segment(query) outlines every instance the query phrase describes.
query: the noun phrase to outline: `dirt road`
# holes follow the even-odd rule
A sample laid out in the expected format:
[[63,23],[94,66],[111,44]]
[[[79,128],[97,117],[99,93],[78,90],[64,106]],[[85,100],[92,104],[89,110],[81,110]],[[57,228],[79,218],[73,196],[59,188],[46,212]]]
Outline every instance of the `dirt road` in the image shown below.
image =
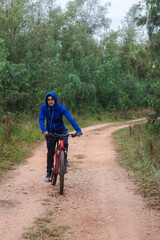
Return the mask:
[[53,187],[50,183],[45,183],[44,180],[46,164],[46,144],[44,143],[35,150],[33,156],[27,160],[27,163],[21,165],[15,170],[10,172],[0,183],[0,239],[9,240],[18,240],[23,239],[22,235],[33,223],[37,217],[42,216],[46,214],[46,209],[51,209],[56,217],[55,224],[69,226],[69,230],[64,234],[63,239],[74,240],[160,240],[160,230],[159,226],[160,214],[146,207],[147,203],[142,197],[135,194],[136,186],[129,180],[127,172],[116,164],[117,154],[112,140],[112,133],[123,126],[119,127],[113,124],[103,124],[83,129],[83,136],[80,138],[70,139],[69,156],[69,160],[72,165],[65,177],[65,188],[63,197],[57,194],[57,186]]

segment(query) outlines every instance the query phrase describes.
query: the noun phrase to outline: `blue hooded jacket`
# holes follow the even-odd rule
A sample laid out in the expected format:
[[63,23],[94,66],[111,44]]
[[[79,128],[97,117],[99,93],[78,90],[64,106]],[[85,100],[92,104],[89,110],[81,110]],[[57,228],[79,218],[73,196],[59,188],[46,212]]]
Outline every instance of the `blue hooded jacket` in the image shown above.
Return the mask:
[[[76,133],[82,133],[81,130],[78,125],[67,110],[64,106],[59,103],[58,103],[56,95],[54,92],[50,92],[46,94],[45,102],[46,103],[42,105],[39,117],[40,130],[41,128],[43,134],[46,131],[51,132],[55,132],[56,130],[65,129],[66,129],[62,119],[63,115],[66,117],[66,118],[71,124],[76,131]],[[47,99],[50,94],[55,100],[55,103],[53,107],[50,107],[47,102]],[[45,120],[45,118],[47,123],[45,127],[44,120]]]

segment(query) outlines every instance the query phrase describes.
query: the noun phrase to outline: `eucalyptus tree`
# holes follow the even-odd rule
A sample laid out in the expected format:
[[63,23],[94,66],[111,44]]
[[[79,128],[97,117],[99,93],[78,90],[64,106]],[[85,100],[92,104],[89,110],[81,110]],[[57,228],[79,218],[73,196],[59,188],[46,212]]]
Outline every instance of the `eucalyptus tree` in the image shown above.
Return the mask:
[[[142,59],[140,59],[141,52],[145,51],[145,49],[147,45],[147,41],[148,39],[144,29],[136,24],[135,18],[140,15],[140,11],[137,5],[133,5],[130,9],[125,18],[124,19],[122,27],[120,30],[119,34],[119,38],[122,50],[122,62],[124,65],[124,69],[126,69],[127,73],[135,75],[137,78],[143,74],[143,69],[146,71],[146,68]],[[141,70],[142,72],[138,72],[140,71],[140,66],[142,67]],[[147,60],[147,56],[146,55],[145,61]],[[144,57],[145,53],[144,56],[142,53],[143,57]]]
[[159,35],[160,21],[159,14],[160,16],[160,4],[159,0],[141,0],[138,5],[138,6],[141,11],[141,15],[137,17],[136,18],[138,24],[141,25],[146,25],[148,32],[149,37],[152,38],[157,34]]
[[145,74],[148,67],[148,63],[146,51],[146,40],[140,36],[141,28],[137,26],[134,20],[135,16],[139,14],[139,8],[134,4],[127,14],[125,18],[121,29],[119,27],[118,31],[111,31],[105,34],[101,44],[103,51],[103,63],[97,72],[97,82],[98,96],[99,100],[102,104],[102,106],[111,111],[115,109],[116,110],[123,110],[139,106],[143,104],[144,91],[142,90],[144,87],[143,78]]
[[160,58],[160,1],[154,0],[143,0],[145,1],[140,1],[139,6],[139,10],[140,8],[141,12],[140,16],[136,18],[138,26],[139,25],[146,26],[149,38],[148,50],[150,58],[149,57],[149,62],[150,70],[147,77],[150,81],[150,89],[148,92],[146,97],[148,101],[148,104],[154,109],[155,113],[156,114],[152,115],[153,118],[153,122],[159,122],[158,118],[160,114],[160,70],[159,66]]
[[[108,5],[102,6],[98,0],[93,1],[87,0],[76,0],[68,3],[67,8],[65,12],[65,18],[66,22],[63,28],[62,33],[62,41],[61,39],[62,47],[62,56],[64,60],[73,59],[75,66],[78,71],[82,73],[82,70],[84,63],[87,64],[87,60],[84,61],[85,57],[89,58],[89,56],[95,56],[95,58],[100,55],[100,50],[98,46],[97,42],[94,38],[95,34],[101,33],[102,29],[108,29],[109,25],[109,20],[106,14],[108,10]],[[84,81],[85,79],[84,75],[83,77]],[[83,60],[83,63],[80,61]],[[92,58],[93,61],[93,57]]]
[[123,65],[124,70],[126,73],[127,78],[126,80],[125,92],[129,93],[130,97],[130,100],[133,105],[142,106],[144,103],[145,95],[149,84],[148,81],[148,72],[150,71],[149,64],[148,40],[146,29],[142,26],[137,26],[136,19],[140,16],[141,12],[138,5],[133,5],[130,9],[125,18],[120,32],[121,44],[121,61]]
[[4,39],[5,41],[6,46],[11,54],[7,58],[16,63],[17,63],[21,57],[21,52],[23,52],[23,39],[20,37],[23,35],[26,28],[27,21],[26,16],[28,9],[28,4],[29,4],[27,0],[3,0],[5,1],[1,1],[0,5],[2,16],[0,20],[0,23],[2,31],[0,33],[0,37]]
[[106,3],[102,5],[100,0],[77,0],[73,1],[70,1],[67,6],[67,11],[66,13],[70,20],[70,23],[74,24],[75,22],[79,22],[83,25],[86,25],[87,27],[87,32],[92,36],[95,34],[100,34],[102,30],[106,30],[109,28],[111,21],[107,16],[109,5],[110,7],[110,3]]
[[154,73],[156,70],[159,74],[159,66],[160,46],[160,1],[154,0],[148,1],[150,0],[142,0],[144,1],[140,1],[139,6],[138,4],[140,11],[141,9],[141,14],[137,17],[134,19],[136,20],[138,25],[142,26],[146,26],[149,38],[150,48],[152,55],[152,66],[154,69]]
[[[65,70],[63,82],[64,90],[73,84],[76,87],[75,92],[78,91],[79,97],[76,93],[73,103],[77,102],[79,107],[83,105],[86,109],[87,103],[93,109],[97,107],[95,102],[93,108],[90,100],[95,88],[94,83],[94,74],[102,60],[101,50],[94,36],[103,29],[107,29],[109,25],[109,20],[106,14],[108,5],[102,6],[100,5],[100,1],[96,1],[82,0],[76,0],[68,3],[64,15],[65,23],[62,28],[60,41],[61,47],[61,53],[62,61],[65,62],[65,66],[69,66]],[[87,94],[84,94],[86,91],[87,88]],[[79,86],[83,86],[82,88]]]
[[1,106],[0,111],[7,112],[11,112],[22,111],[25,109],[27,110],[30,94],[28,90],[30,85],[29,82],[29,75],[27,70],[24,64],[16,64],[12,63],[7,60],[9,53],[5,45],[4,40],[0,39],[0,108]]

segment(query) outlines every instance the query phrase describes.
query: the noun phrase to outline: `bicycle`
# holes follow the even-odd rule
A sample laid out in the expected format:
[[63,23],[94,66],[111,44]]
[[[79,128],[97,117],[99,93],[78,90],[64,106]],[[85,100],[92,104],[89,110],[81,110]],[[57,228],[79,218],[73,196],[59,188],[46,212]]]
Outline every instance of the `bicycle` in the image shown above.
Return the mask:
[[56,184],[58,175],[59,175],[59,192],[62,196],[63,193],[64,187],[64,174],[67,173],[67,166],[66,168],[67,162],[67,150],[65,146],[64,148],[64,142],[63,138],[69,136],[76,137],[77,135],[76,133],[72,134],[62,134],[62,135],[54,133],[49,133],[49,135],[51,138],[54,137],[58,140],[56,141],[55,154],[55,158],[54,165],[52,169],[51,178],[51,184],[54,185]]

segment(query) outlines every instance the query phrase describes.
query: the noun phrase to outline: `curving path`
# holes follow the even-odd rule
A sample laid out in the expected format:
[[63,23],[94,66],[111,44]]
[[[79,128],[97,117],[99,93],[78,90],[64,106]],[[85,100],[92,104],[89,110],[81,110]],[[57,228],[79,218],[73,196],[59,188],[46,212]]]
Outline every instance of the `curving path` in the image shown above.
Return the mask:
[[46,143],[41,144],[34,152],[32,157],[27,160],[27,163],[21,165],[15,170],[8,173],[5,179],[1,180],[0,187],[0,239],[9,240],[18,240],[23,239],[22,235],[28,227],[32,226],[34,220],[42,214],[46,214],[46,206],[45,201],[48,197],[48,207],[55,211],[56,221],[61,224],[69,226],[70,231],[66,232],[63,239],[74,240],[160,240],[160,217],[159,213],[147,208],[147,204],[143,198],[135,194],[136,186],[129,180],[127,172],[119,166],[116,161],[118,157],[113,142],[112,133],[119,129],[128,125],[106,124],[101,124],[83,129],[83,136],[79,138],[70,138],[69,155],[69,159],[72,165],[65,177],[65,189],[63,197],[57,194],[57,187],[54,187],[44,181],[46,161]]

